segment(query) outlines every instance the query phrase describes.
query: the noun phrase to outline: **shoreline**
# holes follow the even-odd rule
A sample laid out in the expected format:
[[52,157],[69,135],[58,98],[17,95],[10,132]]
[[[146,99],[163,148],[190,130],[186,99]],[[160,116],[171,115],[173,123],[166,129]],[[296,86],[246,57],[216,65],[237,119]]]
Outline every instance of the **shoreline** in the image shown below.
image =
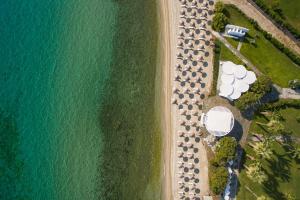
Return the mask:
[[170,96],[171,98],[170,90],[171,86],[170,73],[171,60],[170,56],[171,40],[170,30],[169,23],[170,25],[169,16],[169,7],[168,0],[159,0],[158,4],[159,8],[160,23],[159,24],[161,31],[161,40],[162,44],[160,45],[162,49],[161,54],[162,83],[161,94],[161,106],[162,110],[161,114],[162,130],[162,151],[162,161],[161,165],[162,171],[161,175],[162,177],[162,199],[167,200],[173,199],[172,190],[172,170],[171,166],[172,154],[172,134],[171,117],[171,113]]

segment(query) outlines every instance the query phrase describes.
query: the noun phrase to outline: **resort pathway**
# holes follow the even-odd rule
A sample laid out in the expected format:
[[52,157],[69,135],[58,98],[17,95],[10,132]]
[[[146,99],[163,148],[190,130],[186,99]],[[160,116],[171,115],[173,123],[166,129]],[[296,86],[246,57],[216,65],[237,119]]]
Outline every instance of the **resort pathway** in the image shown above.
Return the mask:
[[297,43],[291,35],[285,33],[276,26],[269,18],[265,16],[261,10],[259,10],[254,6],[246,0],[221,0],[225,3],[228,4],[232,4],[239,8],[239,9],[249,17],[257,21],[258,25],[264,30],[268,32],[274,37],[286,46],[293,50],[295,52],[299,55],[300,55],[300,48],[297,44]]

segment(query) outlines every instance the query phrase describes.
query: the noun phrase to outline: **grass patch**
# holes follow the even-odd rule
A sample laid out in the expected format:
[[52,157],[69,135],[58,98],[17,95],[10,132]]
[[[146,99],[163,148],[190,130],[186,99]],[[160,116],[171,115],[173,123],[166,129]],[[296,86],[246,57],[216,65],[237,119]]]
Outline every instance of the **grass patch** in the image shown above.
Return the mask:
[[[261,32],[257,31],[247,18],[242,15],[236,8],[230,5],[226,5],[226,14],[228,17],[230,23],[248,28],[250,30],[247,36],[244,41],[241,49],[241,53],[249,59],[261,72],[267,75],[271,78],[273,82],[283,87],[288,87],[288,81],[291,80],[300,78],[300,67],[294,63],[284,54],[275,47],[271,42],[266,39]],[[255,44],[251,44],[249,40],[255,40]]]
[[[264,170],[265,169],[269,179],[267,182],[261,185],[253,182],[246,176],[246,171],[244,170],[240,173],[239,178],[240,186],[238,192],[238,199],[249,200],[255,199],[252,193],[247,190],[246,187],[249,187],[255,194],[260,195],[265,195],[270,197],[275,200],[283,199],[283,193],[288,191],[296,195],[298,200],[300,197],[300,192],[298,189],[300,185],[300,165],[299,161],[295,160],[288,155],[286,150],[283,146],[278,143],[274,141],[271,145],[273,152],[273,159],[269,161],[267,160],[262,161]],[[297,122],[296,117],[299,116],[299,109],[293,108],[286,108],[279,110],[284,120],[283,123],[287,131],[292,131],[292,136],[300,137],[299,131],[300,127],[300,123]],[[257,114],[254,119],[251,125],[250,129],[250,133],[267,133],[267,131],[262,127],[255,123],[257,121],[265,123],[268,120],[262,115]],[[252,156],[256,156],[250,146],[246,146],[245,149],[246,153]],[[248,165],[252,161],[247,158],[245,164]]]
[[231,61],[236,64],[243,64],[243,62],[235,55],[222,43],[221,42],[221,47],[220,60],[223,61]]

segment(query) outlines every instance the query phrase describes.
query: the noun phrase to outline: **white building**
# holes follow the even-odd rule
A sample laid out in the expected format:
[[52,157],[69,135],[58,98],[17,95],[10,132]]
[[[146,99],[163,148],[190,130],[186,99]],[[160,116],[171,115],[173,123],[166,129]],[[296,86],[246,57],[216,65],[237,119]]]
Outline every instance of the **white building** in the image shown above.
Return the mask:
[[212,135],[220,137],[220,136],[224,136],[231,132],[234,126],[234,117],[232,113],[228,108],[220,106],[217,106],[212,108],[205,114],[203,113],[201,117],[201,125],[205,127],[209,133],[213,134]]
[[246,33],[250,30],[249,29],[242,27],[229,24],[228,23],[225,27],[225,34],[232,37],[239,39],[245,37]]
[[256,76],[254,72],[246,70],[246,68],[242,65],[237,65],[229,61],[225,61],[227,62],[221,62],[220,65],[219,75],[218,88],[218,95],[226,98],[232,101],[233,100],[238,99],[241,95],[243,93],[248,91],[250,87],[250,85],[254,83],[256,80]]

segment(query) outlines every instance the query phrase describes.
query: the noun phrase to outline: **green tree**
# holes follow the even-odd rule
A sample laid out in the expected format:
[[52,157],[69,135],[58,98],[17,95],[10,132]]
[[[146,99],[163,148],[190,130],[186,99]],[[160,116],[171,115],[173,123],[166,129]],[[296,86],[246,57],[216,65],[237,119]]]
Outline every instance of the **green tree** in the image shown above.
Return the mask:
[[219,167],[215,169],[210,173],[209,179],[210,177],[210,186],[213,193],[217,195],[224,191],[225,188],[228,180],[228,172],[226,168],[224,167]]
[[218,1],[215,5],[214,11],[216,12],[214,13],[223,13],[225,8],[223,3],[220,1]]
[[245,166],[246,170],[246,174],[250,180],[251,179],[254,182],[256,182],[260,184],[261,184],[267,180],[267,176],[263,170],[262,165],[260,162],[256,162],[249,165],[250,166]]
[[270,198],[263,195],[262,196],[258,196],[256,200],[272,200]]
[[220,163],[218,164],[224,165],[229,161],[233,159],[236,153],[237,143],[237,142],[234,137],[222,137],[218,142],[216,146],[215,153],[215,162]]
[[283,124],[277,119],[275,118],[271,118],[271,120],[267,123],[255,122],[260,125],[265,126],[267,127],[268,131],[274,134],[280,134],[284,132],[285,128]]
[[263,94],[263,95],[271,91],[272,82],[270,78],[268,76],[262,75],[260,77],[259,75],[255,83],[251,86],[250,91],[255,93],[258,94]]
[[249,106],[257,102],[262,96],[262,95],[251,92],[246,92],[248,93],[243,94],[239,99],[235,101],[235,105],[238,109],[242,110],[246,110],[248,107]]
[[220,32],[224,31],[225,27],[228,22],[228,18],[222,13],[216,13],[213,18],[212,26],[213,30]]

